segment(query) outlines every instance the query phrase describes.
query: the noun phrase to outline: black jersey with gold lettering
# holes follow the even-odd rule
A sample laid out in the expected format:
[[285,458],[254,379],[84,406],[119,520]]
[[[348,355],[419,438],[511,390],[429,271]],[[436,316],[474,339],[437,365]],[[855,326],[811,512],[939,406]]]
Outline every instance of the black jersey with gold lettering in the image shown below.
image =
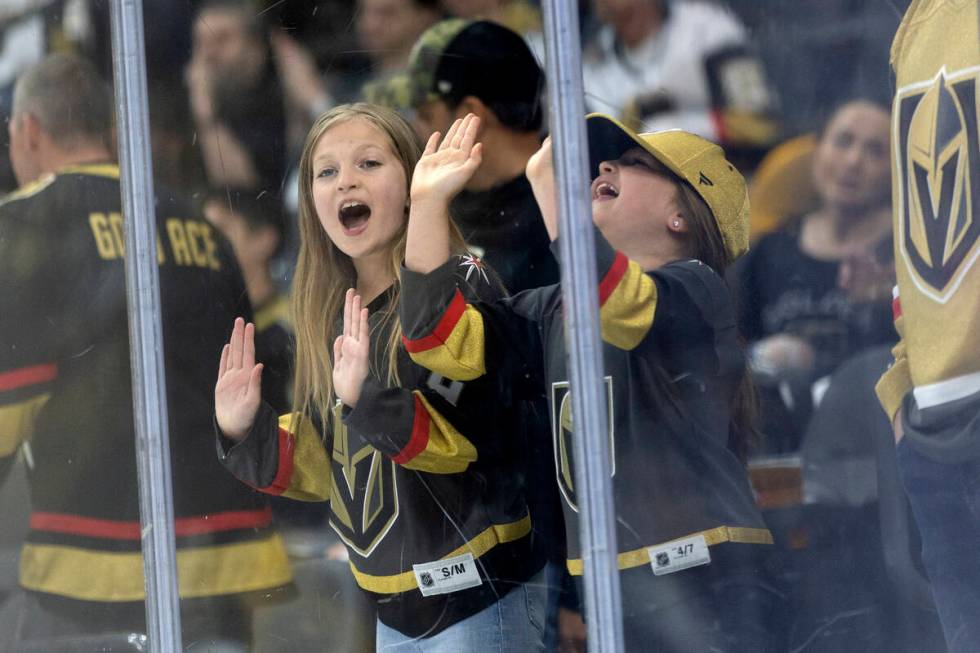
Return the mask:
[[[655,552],[669,542],[697,538],[703,547],[723,546],[727,554],[762,555],[760,547],[746,546],[773,543],[754,501],[744,467],[729,446],[730,405],[745,364],[736,334],[734,309],[723,279],[699,261],[678,261],[648,272],[616,251],[596,231],[606,401],[609,421],[610,469],[617,515],[618,566],[621,570],[657,564]],[[574,483],[574,418],[572,414],[562,299],[559,285],[531,290],[497,302],[466,302],[454,284],[450,262],[426,275],[403,271],[404,291],[400,311],[414,361],[450,378],[479,365],[492,367],[490,349],[468,334],[479,333],[505,335],[511,355],[541,355],[549,393],[555,456],[554,473],[563,498],[570,573],[581,576],[584,565],[578,537],[580,489]]]
[[[369,303],[372,364],[355,409],[338,406],[327,420],[290,414],[279,417],[264,403],[248,436],[237,444],[218,436],[218,452],[225,465],[245,482],[265,492],[308,501],[329,501],[331,526],[346,544],[355,581],[376,601],[380,621],[410,637],[433,635],[486,607],[533,576],[545,563],[545,544],[533,529],[526,498],[528,454],[519,391],[502,377],[489,377],[477,366],[452,381],[411,361],[412,342],[398,349],[398,382],[388,381],[385,348],[395,322],[395,290],[393,286]],[[469,294],[470,281],[489,279],[480,261],[466,256],[453,269],[461,287]],[[332,342],[341,329],[339,322],[323,342]],[[469,335],[482,341],[482,333]]]
[[[31,489],[30,531],[21,554],[20,579],[24,588],[76,599],[113,602],[140,600],[144,597],[125,273],[119,174],[115,165],[92,165],[61,170],[7,197],[0,205],[0,439],[0,460],[13,455],[23,444]],[[164,346],[180,591],[182,597],[213,596],[273,588],[290,582],[291,574],[282,542],[271,527],[271,514],[266,498],[240,484],[214,460],[212,431],[214,370],[235,315],[249,315],[244,286],[229,249],[208,224],[167,193],[159,191],[156,216]]]

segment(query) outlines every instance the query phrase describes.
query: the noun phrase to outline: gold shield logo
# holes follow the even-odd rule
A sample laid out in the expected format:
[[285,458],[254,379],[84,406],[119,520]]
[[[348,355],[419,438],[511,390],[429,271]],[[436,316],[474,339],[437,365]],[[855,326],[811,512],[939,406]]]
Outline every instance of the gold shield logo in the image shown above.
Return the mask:
[[896,176],[898,187],[898,247],[919,290],[939,303],[944,303],[953,295],[980,252],[977,245],[980,228],[975,211],[980,211],[980,143],[977,104],[977,84],[980,67],[947,75],[944,69],[930,82],[912,85],[899,90],[895,102]]
[[395,463],[368,444],[351,435],[341,419],[341,406],[338,402],[333,412],[332,484],[330,502],[330,524],[346,544],[365,557],[369,556],[388,533],[398,517],[399,509],[397,486],[395,480]]
[[[552,386],[552,426],[557,480],[563,498],[574,511],[578,512],[574,478],[574,458],[572,397],[568,382],[554,382]],[[615,453],[612,376],[605,376],[604,381],[606,392],[606,410],[608,421],[609,446],[611,467],[610,476],[615,476]]]

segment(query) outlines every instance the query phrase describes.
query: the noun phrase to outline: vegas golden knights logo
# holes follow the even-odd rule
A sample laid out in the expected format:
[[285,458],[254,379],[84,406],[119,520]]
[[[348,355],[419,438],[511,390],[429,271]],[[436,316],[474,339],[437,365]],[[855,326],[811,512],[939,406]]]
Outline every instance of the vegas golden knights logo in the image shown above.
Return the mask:
[[980,140],[977,103],[979,67],[950,74],[942,70],[933,80],[899,89],[895,101],[896,159],[899,207],[898,246],[918,290],[940,303],[944,303],[953,295],[980,252],[977,245],[980,232]]
[[[574,511],[578,512],[574,478],[574,461],[572,399],[568,382],[557,382],[552,384],[552,427],[557,480],[561,492],[565,500]],[[613,398],[612,377],[607,376],[603,379],[606,390],[606,409],[608,420],[608,425],[610,460],[612,467],[610,476],[615,476],[615,458],[614,421],[613,417],[614,411]]]
[[330,524],[347,545],[364,557],[368,557],[390,530],[399,515],[398,495],[395,480],[395,463],[368,444],[355,437],[351,437],[341,418],[341,407],[339,402],[334,410],[333,419],[332,484],[330,501],[331,509]]

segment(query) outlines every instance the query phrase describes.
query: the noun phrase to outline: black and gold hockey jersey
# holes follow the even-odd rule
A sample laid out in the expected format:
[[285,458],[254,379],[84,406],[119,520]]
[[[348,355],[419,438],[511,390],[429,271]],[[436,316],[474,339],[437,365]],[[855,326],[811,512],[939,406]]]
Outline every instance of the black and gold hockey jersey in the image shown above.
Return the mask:
[[[891,53],[897,88],[892,111],[893,200],[897,286],[894,303],[896,326],[902,339],[894,349],[895,363],[878,382],[877,393],[889,417],[894,417],[907,394],[912,393],[919,409],[943,412],[980,397],[980,187],[980,6],[973,0],[914,0],[896,34]],[[957,446],[960,454],[980,455],[980,445],[971,438]]]
[[[736,336],[734,311],[724,282],[711,269],[697,261],[675,262],[648,273],[616,251],[596,231],[604,365],[614,496],[617,513],[618,564],[621,570],[656,563],[651,552],[671,541],[702,536],[709,548],[723,543],[768,544],[773,541],[756,507],[743,465],[728,447],[730,404],[745,363]],[[508,346],[530,357],[543,345],[545,375],[549,391],[557,481],[563,497],[568,548],[568,568],[574,576],[582,574],[583,564],[578,538],[578,497],[573,475],[572,416],[560,285],[532,290],[493,304],[467,302],[454,283],[452,261],[427,275],[403,271],[402,320],[414,360],[451,379],[484,366],[492,350],[470,334],[489,332],[504,334],[508,342],[495,344],[496,349]]]
[[[346,544],[355,581],[376,601],[380,621],[409,636],[430,636],[488,606],[540,570],[544,563],[544,543],[534,536],[526,499],[526,442],[518,408],[520,400],[503,378],[489,377],[476,367],[452,381],[414,364],[404,349],[399,348],[397,388],[385,382],[387,361],[384,351],[395,317],[394,286],[370,303],[372,367],[355,409],[338,405],[327,419],[290,414],[279,417],[264,403],[248,436],[237,444],[219,436],[218,452],[225,465],[244,482],[267,493],[303,500],[328,500],[330,505],[330,524]],[[464,581],[441,594],[426,564],[433,563],[441,577],[460,572]],[[485,278],[479,262],[472,259],[456,273],[464,290],[466,276]]]
[[[115,602],[141,600],[144,596],[139,505],[119,175],[117,166],[105,164],[67,168],[7,197],[0,205],[0,417],[0,460],[13,455],[23,445],[28,466],[32,508],[29,533],[20,560],[20,581],[24,588],[74,599]],[[157,201],[158,246],[180,596],[202,597],[271,589],[291,582],[291,572],[282,542],[272,528],[267,498],[241,485],[214,460],[212,432],[214,367],[234,317],[249,311],[241,276],[227,246],[208,225],[163,191]]]

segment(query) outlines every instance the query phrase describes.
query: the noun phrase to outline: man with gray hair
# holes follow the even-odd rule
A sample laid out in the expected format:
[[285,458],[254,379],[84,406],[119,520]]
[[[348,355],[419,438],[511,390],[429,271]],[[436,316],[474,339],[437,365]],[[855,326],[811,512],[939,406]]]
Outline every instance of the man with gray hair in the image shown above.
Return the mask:
[[[25,451],[31,496],[30,529],[20,555],[20,586],[15,612],[14,647],[56,651],[69,644],[86,650],[104,646],[114,632],[125,639],[145,633],[144,596],[124,264],[123,224],[118,167],[114,162],[111,92],[88,61],[54,54],[24,73],[17,82],[10,125],[10,153],[20,189],[0,202],[0,414],[0,469],[20,450]],[[226,324],[250,312],[241,276],[227,245],[212,228],[169,193],[157,194],[157,229],[176,525],[177,566],[185,641],[224,641],[247,647],[251,639],[252,595],[273,595],[290,584],[291,572],[281,540],[271,526],[271,512],[266,501],[221,470],[213,450],[210,361],[217,360],[226,337]]]

